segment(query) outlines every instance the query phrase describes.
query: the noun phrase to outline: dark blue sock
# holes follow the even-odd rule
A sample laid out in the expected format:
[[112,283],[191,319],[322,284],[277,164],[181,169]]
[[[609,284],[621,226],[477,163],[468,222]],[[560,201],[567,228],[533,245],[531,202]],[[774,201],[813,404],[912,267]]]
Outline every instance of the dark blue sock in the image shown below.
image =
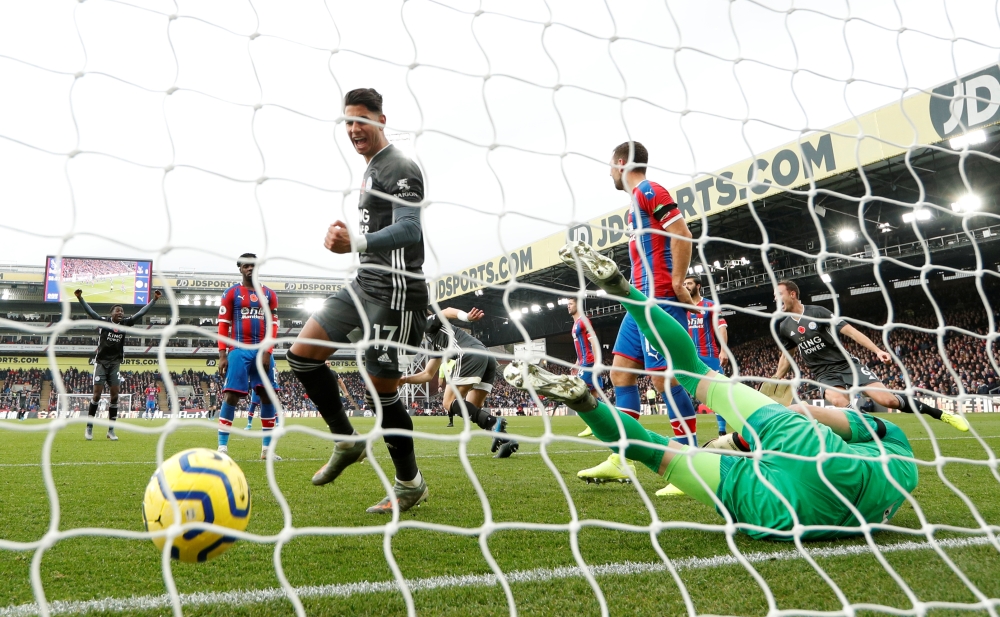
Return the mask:
[[719,435],[726,435],[726,422],[724,418],[720,414],[716,414],[716,418],[718,425],[718,429]]
[[[682,385],[676,385],[671,388],[669,397],[665,392],[662,397],[667,407],[675,437],[681,444],[697,447],[696,426],[696,413],[689,395]],[[690,431],[690,438],[687,436]]]
[[265,448],[269,446],[271,442],[271,438],[270,433],[273,429],[275,424],[276,412],[275,406],[272,404],[262,404],[260,406],[260,421],[264,435],[262,445]]
[[641,406],[640,395],[638,385],[631,385],[629,386],[615,386],[615,407],[621,411],[628,413],[634,417],[638,416],[641,410]]
[[219,418],[218,445],[227,447],[233,420],[236,412],[236,407],[227,402],[223,402],[220,409]]

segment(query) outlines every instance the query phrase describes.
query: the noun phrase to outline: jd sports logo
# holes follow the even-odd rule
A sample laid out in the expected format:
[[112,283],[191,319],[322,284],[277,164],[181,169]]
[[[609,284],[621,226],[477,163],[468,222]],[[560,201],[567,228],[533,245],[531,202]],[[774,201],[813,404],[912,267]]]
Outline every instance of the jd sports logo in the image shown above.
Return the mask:
[[1000,119],[1000,66],[995,65],[985,69],[963,77],[958,81],[941,86],[933,90],[929,108],[929,112],[932,123],[939,136],[943,138],[966,132],[970,129],[996,122]]
[[567,242],[579,241],[591,246],[593,243],[592,231],[589,225],[585,224],[578,225],[568,230],[567,235]]

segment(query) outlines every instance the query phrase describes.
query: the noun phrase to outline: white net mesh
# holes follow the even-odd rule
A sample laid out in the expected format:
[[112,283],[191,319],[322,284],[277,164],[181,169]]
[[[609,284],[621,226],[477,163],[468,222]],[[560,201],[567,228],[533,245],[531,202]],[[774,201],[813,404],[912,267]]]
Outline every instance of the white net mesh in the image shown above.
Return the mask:
[[[273,433],[286,461],[240,459],[256,496],[253,522],[230,554],[195,570],[153,552],[135,514],[148,474],[182,446],[214,445],[215,422],[180,419],[181,401],[167,359],[170,340],[205,335],[182,317],[179,289],[164,289],[173,318],[152,335],[172,419],[155,425],[118,423],[124,449],[94,455],[66,449],[85,420],[0,424],[17,452],[0,464],[11,481],[1,502],[2,535],[1,614],[217,614],[223,607],[260,605],[264,615],[359,611],[650,614],[851,614],[869,610],[918,615],[947,608],[997,614],[998,439],[996,338],[997,221],[995,135],[1000,99],[998,7],[970,2],[854,3],[721,2],[604,4],[588,2],[142,3],[93,1],[0,4],[0,160],[3,166],[0,262],[42,264],[46,255],[152,256],[157,271],[233,271],[233,258],[251,247],[263,272],[342,279],[356,273],[357,257],[334,257],[321,246],[325,227],[339,218],[355,230],[363,166],[345,136],[341,96],[356,86],[382,91],[393,141],[420,161],[427,187],[422,216],[427,278],[439,306],[491,306],[487,320],[473,330],[503,363],[519,356],[565,367],[574,363],[551,312],[562,295],[585,296],[598,339],[597,370],[607,369],[621,308],[560,265],[555,252],[567,238],[581,239],[627,263],[626,196],[609,190],[608,154],[622,140],[641,140],[651,152],[649,177],[671,190],[694,233],[693,269],[730,323],[728,353],[747,384],[769,379],[780,356],[769,325],[783,316],[770,294],[779,279],[799,280],[807,303],[824,303],[892,355],[885,365],[844,337],[837,348],[861,357],[887,387],[972,419],[970,433],[958,433],[923,416],[890,416],[910,434],[921,482],[894,520],[863,527],[861,539],[808,547],[795,527],[789,549],[746,539],[747,526],[686,498],[670,503],[652,495],[664,483],[638,466],[630,486],[591,487],[574,479],[577,470],[603,461],[608,451],[574,435],[584,426],[561,407],[498,384],[485,405],[512,416],[510,428],[523,448],[505,469],[483,455],[491,436],[416,420],[416,455],[433,494],[427,507],[383,520],[359,519],[359,504],[390,489],[391,464],[379,443],[389,432],[355,417],[381,486],[355,472],[323,491],[302,488],[334,442],[323,424],[290,415]],[[90,395],[68,393],[56,340],[81,333],[64,294],[61,319],[50,325],[0,316],[7,345],[41,345],[61,410]],[[796,363],[793,384],[797,400],[824,402],[817,376]],[[115,465],[100,491],[63,472],[81,465]],[[8,274],[0,297],[22,313],[41,309]],[[649,430],[673,434],[665,418],[642,418]],[[420,389],[406,388],[407,402],[434,408]],[[88,518],[95,504],[130,516]],[[346,346],[360,360],[373,341]],[[364,369],[359,391],[375,389]],[[234,429],[234,439],[261,435]]]
[[[76,417],[87,416],[89,404],[93,399],[92,394],[75,394],[59,393],[57,399],[56,411],[60,417]],[[138,408],[133,407],[131,393],[119,394],[118,401],[119,413],[121,417],[129,417],[133,412],[137,412]],[[98,404],[97,417],[108,418],[109,407],[111,403],[111,394],[102,394]]]

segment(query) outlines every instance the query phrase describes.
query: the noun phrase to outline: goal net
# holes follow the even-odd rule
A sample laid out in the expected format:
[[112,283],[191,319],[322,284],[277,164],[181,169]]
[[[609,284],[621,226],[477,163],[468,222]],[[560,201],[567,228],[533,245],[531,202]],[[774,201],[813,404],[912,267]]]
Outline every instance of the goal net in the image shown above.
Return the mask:
[[[0,276],[0,387],[56,393],[56,420],[4,414],[0,493],[0,616],[36,614],[414,614],[849,615],[867,612],[901,615],[1000,611],[1000,371],[996,314],[1000,288],[1000,131],[1000,23],[996,6],[978,2],[760,2],[408,1],[175,3],[120,0],[42,3],[19,0],[0,4]],[[120,398],[123,411],[161,379],[171,419],[154,425],[119,414],[116,442],[84,440],[83,363],[97,329],[69,294],[49,296],[41,263],[64,254],[153,261],[152,285],[165,293],[153,313],[125,330],[128,354],[160,371]],[[217,448],[220,425],[254,495],[252,518],[233,549],[207,564],[180,564],[155,549],[138,515],[144,485],[160,463],[185,447]],[[229,408],[214,350],[221,293],[240,281],[236,259],[255,253],[254,296],[277,293],[279,328],[253,349],[274,349],[280,388],[264,388],[282,420],[270,435],[283,460],[260,459],[261,420],[218,423]],[[361,275],[380,284],[343,292],[364,331],[334,346],[351,425],[367,443],[367,459],[321,489],[308,482],[335,447],[329,424],[347,430],[323,377],[300,382],[286,357],[311,316],[332,329],[324,294]],[[431,500],[409,511],[367,515],[360,511],[401,486],[410,439]],[[565,262],[558,251],[572,241],[611,259],[647,300],[588,280],[590,254]],[[383,97],[385,127],[344,115],[344,95],[355,88],[375,88]],[[587,379],[596,404],[554,394],[535,370]],[[418,167],[422,183],[380,166],[382,135]],[[438,318],[452,316],[442,339],[421,340],[421,283]],[[419,208],[421,254],[398,238],[414,238],[404,206]],[[383,389],[397,367],[408,373],[399,405]],[[244,307],[233,319],[274,319],[273,310]],[[28,408],[13,392],[0,400],[11,411]],[[395,219],[407,233],[374,234]],[[392,321],[401,306],[412,312],[405,327]],[[205,528],[172,526],[173,539]],[[102,316],[112,308],[87,293]],[[97,425],[107,426],[105,393]]]
[[[93,398],[93,394],[71,394],[59,393],[57,399],[56,411],[60,417],[79,417],[88,415],[89,405]],[[118,395],[119,418],[134,417],[139,410],[133,407],[131,392]],[[98,404],[97,418],[107,418],[110,402],[110,394],[102,394]]]

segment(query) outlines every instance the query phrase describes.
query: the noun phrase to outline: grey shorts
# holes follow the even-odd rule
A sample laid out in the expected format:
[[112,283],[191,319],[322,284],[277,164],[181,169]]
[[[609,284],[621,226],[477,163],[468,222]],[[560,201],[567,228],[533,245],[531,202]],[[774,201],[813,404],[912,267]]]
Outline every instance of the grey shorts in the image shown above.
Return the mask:
[[487,350],[483,349],[483,355],[466,352],[456,358],[456,362],[447,378],[448,382],[457,386],[466,385],[472,385],[472,389],[488,392],[492,391],[497,369],[497,361],[491,356],[485,354]]
[[815,379],[825,386],[846,389],[856,386],[861,387],[880,381],[878,377],[867,367],[860,363],[858,359],[852,357],[851,361],[817,368],[812,371]]
[[103,363],[99,362],[95,364],[94,381],[94,385],[103,384],[113,387],[117,387],[120,383],[120,363],[116,362],[112,363]]
[[[427,318],[425,310],[400,311],[378,304],[360,296],[355,300],[348,288],[344,287],[337,293],[326,300],[322,308],[311,316],[323,328],[331,342],[342,343],[379,339],[378,345],[373,342],[366,345],[364,355],[364,367],[371,376],[386,378],[399,378],[402,374],[399,367],[398,356],[400,344],[419,347],[423,338]],[[361,315],[362,311],[367,319],[367,332],[362,331],[365,326]],[[351,333],[360,329],[360,337]]]

